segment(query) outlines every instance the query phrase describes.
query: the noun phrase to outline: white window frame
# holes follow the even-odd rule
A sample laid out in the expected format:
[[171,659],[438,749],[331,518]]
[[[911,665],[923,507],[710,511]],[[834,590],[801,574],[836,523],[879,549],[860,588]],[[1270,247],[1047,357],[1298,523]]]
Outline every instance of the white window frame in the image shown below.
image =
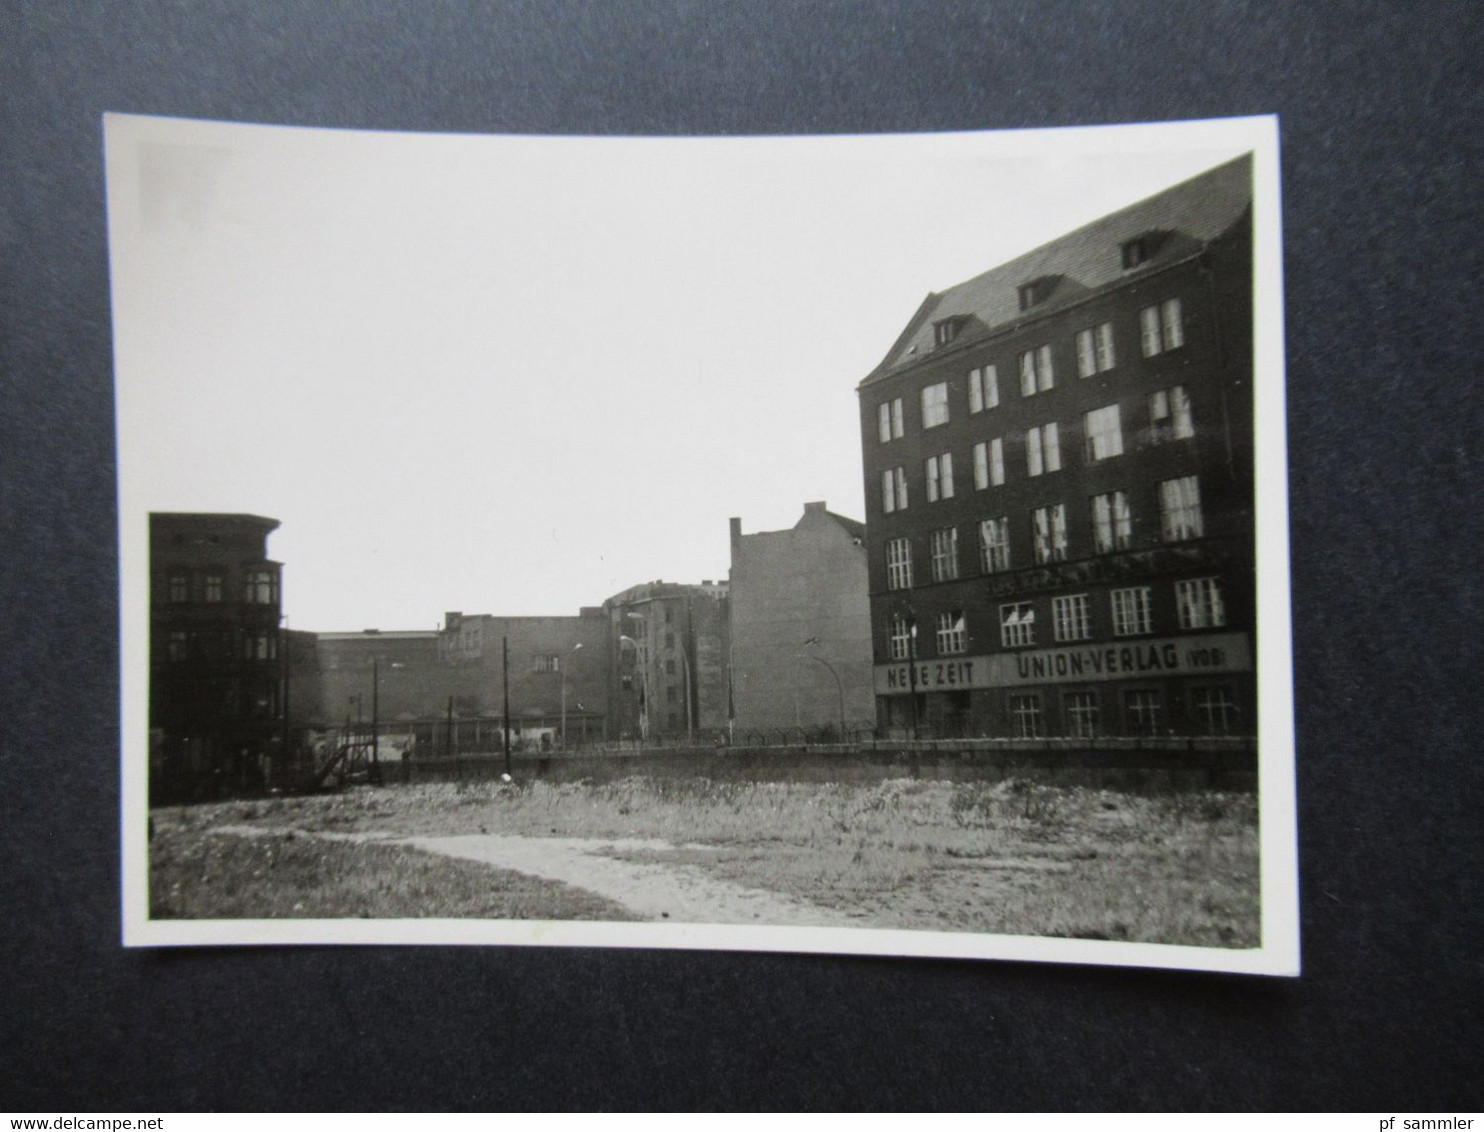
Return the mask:
[[1044,734],[1043,722],[1044,718],[1041,706],[1041,699],[1039,693],[1021,693],[1009,695],[1009,708],[1013,725],[1014,737],[1034,739],[1042,738]]
[[1064,503],[1058,503],[1036,508],[1032,513],[1032,524],[1035,564],[1040,565],[1067,560],[1067,535]]
[[1179,581],[1175,584],[1179,625],[1182,630],[1221,628],[1227,623],[1219,578],[1213,576]]
[[1177,297],[1143,308],[1140,312],[1141,344],[1144,357],[1150,357],[1179,348],[1185,344],[1181,300]]
[[1110,598],[1114,637],[1128,637],[1146,635],[1152,632],[1152,589],[1146,585],[1111,590]]
[[1050,344],[1045,344],[1020,353],[1020,387],[1022,397],[1030,397],[1039,392],[1045,392],[1054,388],[1054,373]]
[[1007,648],[1017,648],[1033,646],[1035,642],[1035,610],[1032,602],[1018,602],[999,605],[999,618],[1002,647]]
[[1074,691],[1063,693],[1063,716],[1067,723],[1067,732],[1070,737],[1079,738],[1094,738],[1098,735],[1100,724],[1100,707],[1097,693],[1092,691]]
[[980,556],[981,572],[986,575],[1008,571],[1011,567],[1010,542],[1008,516],[982,520],[979,524]]
[[1132,517],[1125,492],[1119,490],[1098,495],[1092,498],[1094,545],[1095,553],[1101,554],[1128,549],[1132,541]]
[[1075,338],[1079,377],[1087,378],[1114,368],[1115,360],[1111,322],[1104,322],[1094,327],[1090,327],[1078,332]]
[[1054,639],[1058,642],[1072,642],[1090,639],[1092,635],[1088,593],[1055,596],[1052,602]]
[[948,387],[946,381],[923,387],[921,394],[922,426],[925,429],[941,426],[949,422]]
[[965,653],[967,645],[966,620],[962,609],[937,613],[936,624],[936,638],[937,652],[939,656],[956,655]]
[[277,602],[277,581],[275,572],[271,570],[258,569],[248,571],[244,576],[244,602],[250,604],[271,605]]
[[898,467],[882,470],[882,509],[885,514],[907,509],[908,503],[907,483],[904,468]]
[[1116,403],[1086,412],[1083,417],[1084,439],[1084,457],[1087,463],[1095,463],[1121,455],[1124,451],[1121,424],[1120,406]]
[[926,491],[928,503],[952,498],[954,493],[952,462],[951,452],[928,457],[925,463],[927,487]]
[[1193,418],[1190,399],[1183,386],[1177,385],[1165,390],[1159,390],[1149,395],[1150,434],[1151,444],[1194,437]]
[[893,615],[888,623],[888,656],[891,661],[904,661],[910,659],[910,628],[905,618],[900,615]]
[[1136,735],[1147,736],[1159,733],[1163,712],[1162,697],[1157,689],[1136,689],[1124,690],[1123,701],[1126,728]]
[[251,661],[271,661],[277,658],[277,646],[276,633],[269,631],[259,631],[248,632],[243,638],[244,650],[244,659]]
[[996,365],[990,364],[972,369],[968,373],[969,396],[969,412],[973,414],[997,407],[999,403],[999,395]]
[[1191,697],[1192,713],[1199,718],[1203,726],[1203,734],[1213,736],[1230,735],[1234,733],[1234,725],[1240,718],[1240,711],[1233,688],[1227,684],[1193,688]]
[[952,581],[958,579],[957,536],[957,527],[947,527],[934,530],[930,533],[931,577],[934,582]]
[[896,538],[888,541],[886,545],[887,559],[888,590],[910,589],[912,585],[912,561],[910,540],[906,538]]
[[1198,476],[1187,476],[1161,482],[1159,490],[1162,538],[1167,542],[1186,541],[1203,537],[1204,529]]
[[1026,434],[1027,474],[1032,477],[1060,470],[1062,466],[1060,454],[1059,429],[1057,422],[1048,422],[1047,424],[1029,429]]
[[976,443],[973,450],[975,490],[984,490],[991,486],[1001,486],[1004,482],[1003,438],[996,437],[989,441]]

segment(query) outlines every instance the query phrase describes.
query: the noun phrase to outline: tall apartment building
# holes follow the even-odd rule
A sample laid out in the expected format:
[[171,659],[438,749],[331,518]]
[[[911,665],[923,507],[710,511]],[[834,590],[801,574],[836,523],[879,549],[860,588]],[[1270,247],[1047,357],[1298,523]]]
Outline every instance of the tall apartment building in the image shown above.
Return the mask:
[[1242,157],[1144,200],[925,300],[883,361],[858,387],[869,517],[867,538],[878,726],[894,730],[916,726],[940,735],[1043,736],[1255,733],[1251,161]]
[[244,514],[154,513],[150,514],[150,664],[151,796],[161,801],[196,797],[262,786],[271,776],[271,760],[283,746],[283,664],[280,650],[281,566],[267,555],[267,536],[280,525],[276,519]]
[[796,525],[786,530],[742,534],[740,518],[730,519],[730,591],[731,675],[736,741],[744,741],[746,732],[797,728],[845,731],[875,726],[865,524],[830,512],[824,502],[810,502]]
[[695,585],[655,581],[634,586],[608,599],[603,606],[609,632],[610,709],[608,738],[663,741],[712,740],[727,733],[731,714],[729,679],[728,588],[725,583],[707,580]]

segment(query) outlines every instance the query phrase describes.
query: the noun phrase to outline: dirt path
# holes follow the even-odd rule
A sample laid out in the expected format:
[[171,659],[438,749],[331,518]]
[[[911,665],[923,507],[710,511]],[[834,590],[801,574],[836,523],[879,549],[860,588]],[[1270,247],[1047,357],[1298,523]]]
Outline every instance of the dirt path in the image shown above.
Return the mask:
[[[700,866],[626,861],[603,855],[608,852],[667,851],[676,848],[666,841],[641,839],[588,839],[488,834],[430,837],[404,837],[374,833],[352,834],[295,830],[296,835],[336,840],[375,841],[409,846],[426,852],[473,861],[577,887],[625,905],[636,921],[667,920],[683,923],[759,923],[771,925],[860,926],[860,919],[760,889],[749,888],[711,877]],[[247,836],[281,835],[286,830],[234,825],[217,827],[217,832]]]

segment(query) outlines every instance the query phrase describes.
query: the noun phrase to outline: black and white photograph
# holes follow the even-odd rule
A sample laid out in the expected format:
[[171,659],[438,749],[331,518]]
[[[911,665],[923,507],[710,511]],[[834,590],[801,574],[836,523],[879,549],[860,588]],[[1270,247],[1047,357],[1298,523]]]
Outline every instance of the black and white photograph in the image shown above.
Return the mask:
[[696,138],[489,136],[309,129],[110,114],[104,124],[119,451],[124,939],[130,945],[361,943],[663,947],[1009,959],[1293,975],[1299,971],[1277,120],[1269,117],[982,133]]

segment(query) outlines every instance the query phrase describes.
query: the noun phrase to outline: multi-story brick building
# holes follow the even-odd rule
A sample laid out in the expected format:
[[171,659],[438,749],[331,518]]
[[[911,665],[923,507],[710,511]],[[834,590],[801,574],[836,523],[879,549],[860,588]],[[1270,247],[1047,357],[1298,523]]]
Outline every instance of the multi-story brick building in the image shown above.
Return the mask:
[[280,652],[281,566],[267,556],[267,536],[280,525],[275,519],[243,514],[151,513],[150,518],[151,622],[150,663],[151,794],[157,799],[190,798],[259,787],[271,778],[273,758],[283,750],[283,662]]
[[845,730],[873,727],[875,721],[865,525],[829,511],[823,502],[805,503],[803,516],[791,529],[743,535],[739,518],[730,519],[731,567],[729,577],[731,660],[735,737],[742,742],[749,732],[791,728]]
[[447,613],[437,646],[456,720],[466,720],[459,731],[477,743],[488,737],[488,731],[498,740],[498,722],[487,731],[484,725],[505,717],[505,655],[509,658],[509,710],[512,735],[527,743],[548,746],[561,743],[564,729],[568,746],[602,739],[608,719],[609,667],[608,621],[599,607],[583,607],[577,616],[502,616]]
[[728,610],[727,584],[708,580],[696,585],[657,581],[634,586],[608,599],[603,606],[608,628],[611,717],[607,736],[614,739],[669,740],[711,740],[727,734],[730,717]]
[[930,727],[934,733],[1003,736],[1251,733],[1255,732],[1251,160],[1243,157],[1195,177],[925,300],[882,363],[858,385],[869,517],[867,535],[878,721],[885,728]]
[[[321,726],[332,727],[370,720],[374,711],[378,726],[390,733],[406,733],[414,721],[437,717],[452,689],[443,665],[439,664],[438,630],[387,630],[368,629],[357,632],[323,632],[316,635],[315,661],[319,695],[316,718]],[[291,666],[296,686],[302,682],[297,666]]]

